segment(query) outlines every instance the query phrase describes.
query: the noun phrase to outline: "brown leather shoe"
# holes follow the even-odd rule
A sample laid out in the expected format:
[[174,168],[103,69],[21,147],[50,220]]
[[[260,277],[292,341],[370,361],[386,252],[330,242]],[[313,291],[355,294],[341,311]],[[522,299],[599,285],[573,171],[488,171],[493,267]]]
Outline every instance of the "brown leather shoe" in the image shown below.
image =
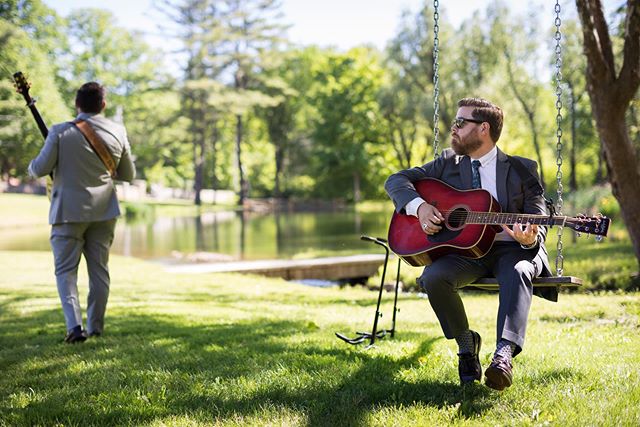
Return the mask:
[[490,365],[486,370],[485,373],[486,380],[485,381],[486,386],[496,390],[501,391],[512,385],[512,366],[511,362],[499,356],[495,356]]
[[476,331],[470,331],[473,337],[474,347],[474,353],[464,353],[458,354],[459,358],[458,368],[459,372],[460,381],[462,385],[474,382],[475,381],[481,381],[482,373],[482,369],[479,360],[479,354],[481,347],[481,337]]

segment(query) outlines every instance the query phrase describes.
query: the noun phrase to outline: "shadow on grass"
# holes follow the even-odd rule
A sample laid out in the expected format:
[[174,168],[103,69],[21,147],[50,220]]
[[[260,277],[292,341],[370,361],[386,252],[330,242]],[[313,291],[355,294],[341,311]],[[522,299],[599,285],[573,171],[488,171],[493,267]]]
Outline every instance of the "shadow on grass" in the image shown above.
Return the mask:
[[137,424],[185,416],[203,422],[241,417],[258,417],[276,413],[282,409],[301,414],[309,425],[362,425],[372,410],[405,407],[419,403],[436,408],[454,408],[458,417],[473,418],[490,409],[495,400],[484,386],[473,385],[462,388],[456,383],[426,379],[410,380],[403,373],[421,369],[418,359],[428,357],[436,338],[423,340],[415,352],[398,358],[382,354],[374,349],[367,351],[350,347],[343,343],[327,344],[324,335],[332,332],[318,330],[305,321],[260,319],[229,324],[193,324],[183,316],[152,316],[140,314],[109,318],[106,336],[71,346],[60,343],[57,329],[31,335],[9,333],[16,330],[29,331],[60,316],[58,310],[48,310],[5,322],[6,312],[0,323],[0,361],[5,372],[5,362],[11,361],[13,376],[0,380],[0,422],[19,425],[46,424],[92,425]]

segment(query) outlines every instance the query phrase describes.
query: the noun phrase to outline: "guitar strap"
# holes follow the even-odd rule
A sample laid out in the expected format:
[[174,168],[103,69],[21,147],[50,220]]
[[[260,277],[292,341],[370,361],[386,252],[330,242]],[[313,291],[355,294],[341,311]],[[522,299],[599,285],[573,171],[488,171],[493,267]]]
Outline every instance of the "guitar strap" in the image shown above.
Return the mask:
[[107,169],[112,179],[117,178],[116,166],[115,162],[104,141],[86,121],[79,119],[77,119],[72,122],[89,142],[92,147]]

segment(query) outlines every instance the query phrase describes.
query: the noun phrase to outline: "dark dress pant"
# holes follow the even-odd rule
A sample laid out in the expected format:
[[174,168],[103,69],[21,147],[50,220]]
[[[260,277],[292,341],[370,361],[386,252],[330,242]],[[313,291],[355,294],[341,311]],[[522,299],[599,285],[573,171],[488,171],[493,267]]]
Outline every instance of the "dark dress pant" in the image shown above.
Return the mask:
[[425,269],[419,280],[421,286],[427,294],[431,305],[440,323],[446,338],[451,339],[468,329],[469,325],[464,305],[458,291],[463,286],[483,277],[496,277],[499,284],[499,306],[497,315],[496,340],[503,338],[515,343],[517,347],[515,354],[519,353],[524,345],[527,322],[533,295],[532,280],[539,275],[542,269],[542,261],[537,255],[538,249],[522,249],[517,242],[495,242],[491,250],[481,258],[475,259],[454,255],[447,255],[438,259]]

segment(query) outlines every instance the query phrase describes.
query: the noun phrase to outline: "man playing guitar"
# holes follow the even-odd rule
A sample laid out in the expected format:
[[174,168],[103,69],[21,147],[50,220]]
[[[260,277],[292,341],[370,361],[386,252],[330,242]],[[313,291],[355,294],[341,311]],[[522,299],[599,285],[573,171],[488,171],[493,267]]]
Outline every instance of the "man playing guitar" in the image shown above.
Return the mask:
[[[487,276],[495,276],[500,284],[499,308],[497,322],[497,346],[491,363],[485,372],[487,386],[501,391],[512,384],[512,357],[520,353],[524,345],[526,326],[533,293],[532,280],[539,275],[551,275],[545,245],[546,227],[527,222],[514,224],[513,230],[506,225],[491,226],[500,231],[489,244],[490,249],[479,257],[465,256],[455,253],[440,256],[427,266],[419,279],[419,283],[428,295],[430,303],[438,318],[446,338],[456,340],[459,347],[459,375],[462,384],[481,380],[482,370],[479,360],[481,337],[477,332],[470,330],[464,307],[457,288]],[[509,159],[496,145],[502,131],[503,113],[501,109],[487,100],[476,98],[466,98],[459,101],[456,118],[451,127],[451,149],[444,150],[441,156],[427,164],[398,172],[390,176],[385,184],[385,189],[394,203],[397,213],[417,217],[426,238],[436,242],[445,222],[445,212],[441,212],[428,195],[424,199],[416,190],[417,182],[429,178],[435,178],[458,190],[481,188],[488,191],[506,212],[525,214],[547,215],[544,197],[530,188],[512,165],[514,158]],[[536,161],[523,158],[516,158],[534,177],[538,178]],[[557,290],[546,288],[544,298],[557,301]]]

